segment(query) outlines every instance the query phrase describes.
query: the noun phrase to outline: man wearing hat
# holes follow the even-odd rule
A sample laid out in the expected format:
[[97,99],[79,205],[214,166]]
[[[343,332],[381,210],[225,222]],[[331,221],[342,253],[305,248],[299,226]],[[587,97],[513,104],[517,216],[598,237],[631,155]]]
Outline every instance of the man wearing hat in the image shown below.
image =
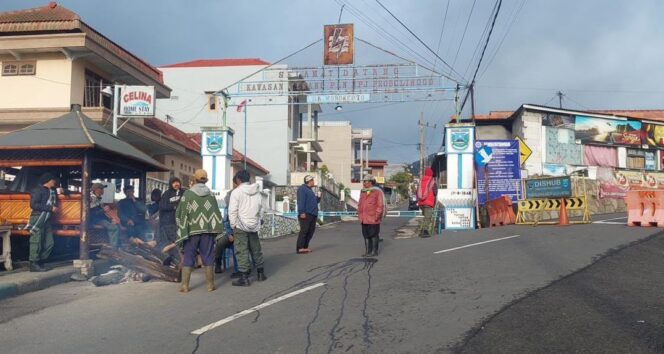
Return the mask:
[[318,204],[320,201],[320,197],[315,194],[313,190],[315,183],[314,177],[310,175],[304,176],[304,184],[299,187],[297,193],[297,206],[300,229],[297,241],[296,249],[296,253],[308,253],[312,251],[309,248],[309,244],[314,235],[318,213]]
[[123,189],[126,198],[118,202],[118,214],[122,225],[126,228],[128,238],[137,238],[143,240],[148,229],[145,217],[147,208],[144,202],[136,198],[134,194],[134,187],[131,185],[126,185]]
[[379,242],[380,224],[385,215],[385,200],[382,190],[376,186],[376,178],[370,174],[366,174],[363,179],[363,186],[358,204],[358,218],[362,226],[362,234],[364,238],[366,251],[363,256],[370,257],[378,255]]
[[119,237],[120,230],[118,225],[112,223],[110,218],[105,213],[110,210],[108,206],[102,204],[102,198],[106,185],[99,183],[93,183],[91,188],[89,218],[91,225],[97,225],[102,227],[108,235],[111,246],[115,249],[119,248],[120,244],[120,235]]
[[174,176],[169,179],[169,189],[164,192],[159,203],[159,243],[164,245],[172,243],[176,240],[177,227],[175,215],[177,207],[185,190],[182,186],[179,178]]
[[58,211],[56,191],[57,179],[52,173],[44,173],[39,180],[39,185],[32,190],[30,194],[30,206],[32,210],[26,229],[30,231],[29,246],[29,250],[30,272],[42,272],[46,270],[42,264],[50,255],[54,245],[52,226],[52,221],[55,217],[54,214]]
[[189,282],[195,263],[197,253],[200,254],[205,271],[207,286],[207,291],[214,291],[214,257],[215,237],[223,232],[223,219],[216,198],[205,184],[208,180],[207,173],[204,169],[197,169],[194,174],[195,184],[188,190],[184,192],[176,209],[177,237],[176,243],[182,245],[184,256],[182,272],[182,284],[179,292],[189,292]]

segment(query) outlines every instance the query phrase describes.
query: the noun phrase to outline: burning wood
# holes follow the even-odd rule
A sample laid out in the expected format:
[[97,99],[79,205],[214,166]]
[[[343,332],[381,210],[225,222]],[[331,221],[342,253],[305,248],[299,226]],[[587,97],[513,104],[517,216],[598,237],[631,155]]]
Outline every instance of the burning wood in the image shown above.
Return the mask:
[[120,264],[131,270],[146,274],[150,277],[172,282],[178,282],[179,274],[179,268],[172,260],[171,256],[160,252],[147,246],[146,244],[134,244],[115,250],[111,247],[107,245],[103,245],[102,250],[98,253],[99,258],[111,260]]

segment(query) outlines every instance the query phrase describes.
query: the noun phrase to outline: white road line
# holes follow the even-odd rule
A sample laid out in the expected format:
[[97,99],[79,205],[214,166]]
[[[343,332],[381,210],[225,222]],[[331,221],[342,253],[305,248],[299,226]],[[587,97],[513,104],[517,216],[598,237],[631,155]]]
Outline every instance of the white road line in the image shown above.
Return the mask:
[[325,285],[325,283],[318,283],[311,286],[307,287],[301,289],[281,296],[256,306],[240,312],[208,325],[191,332],[191,334],[195,335],[199,335],[223,325],[232,321],[257,311],[261,309],[274,304],[295,296],[314,289]]
[[593,222],[593,224],[613,225],[627,225],[627,222],[620,222],[602,221],[595,221],[597,222]]
[[449,252],[461,249],[470,247],[484,244],[499,241],[513,238],[522,236],[520,235],[512,235],[514,236],[510,236],[491,240],[481,242],[467,245],[439,251],[434,252],[434,254],[437,254]]
[[627,219],[627,217],[625,216],[623,217],[619,217],[613,218],[602,220],[595,221],[595,223],[597,223],[609,221],[623,219]]

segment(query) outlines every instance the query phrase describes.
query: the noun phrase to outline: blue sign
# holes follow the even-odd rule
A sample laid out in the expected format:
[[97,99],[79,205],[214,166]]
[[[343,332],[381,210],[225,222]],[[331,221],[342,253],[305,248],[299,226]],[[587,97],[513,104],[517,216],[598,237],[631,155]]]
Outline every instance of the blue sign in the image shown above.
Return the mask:
[[475,153],[477,177],[478,195],[479,204],[485,204],[487,200],[492,200],[504,196],[510,197],[515,202],[518,196],[522,196],[521,189],[521,177],[519,143],[517,140],[477,140],[475,143]]
[[526,197],[530,199],[535,198],[564,198],[572,196],[572,186],[570,176],[564,176],[562,177],[542,178],[525,180]]
[[475,155],[475,161],[478,166],[483,167],[491,161],[493,151],[490,146],[483,146],[476,150]]

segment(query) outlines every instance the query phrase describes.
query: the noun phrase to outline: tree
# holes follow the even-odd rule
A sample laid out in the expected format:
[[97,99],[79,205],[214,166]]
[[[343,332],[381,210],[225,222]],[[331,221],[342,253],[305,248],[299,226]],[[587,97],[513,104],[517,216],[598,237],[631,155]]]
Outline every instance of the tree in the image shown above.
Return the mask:
[[413,175],[406,171],[400,171],[395,174],[391,177],[389,181],[396,184],[396,190],[403,198],[407,198],[410,184],[413,182]]
[[329,167],[328,169],[327,165],[323,164],[319,169],[320,172],[322,176],[327,177],[329,177],[329,172],[330,174]]

